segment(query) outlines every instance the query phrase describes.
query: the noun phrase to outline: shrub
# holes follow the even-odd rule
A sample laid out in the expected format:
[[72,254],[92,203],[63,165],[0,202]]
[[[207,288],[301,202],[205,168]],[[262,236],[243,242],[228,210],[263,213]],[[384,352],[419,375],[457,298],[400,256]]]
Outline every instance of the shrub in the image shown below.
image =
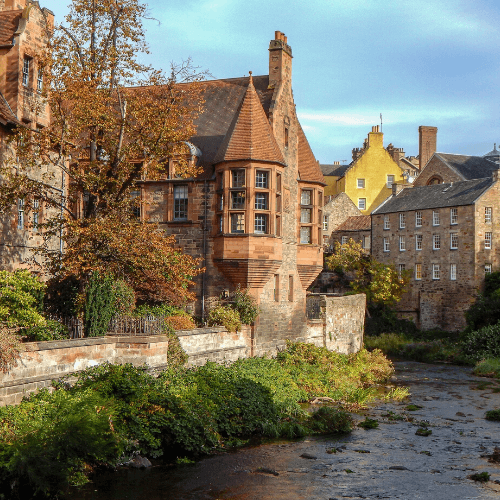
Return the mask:
[[490,410],[486,412],[485,417],[487,420],[496,421],[500,421],[500,409],[496,409],[494,410]]
[[79,280],[74,276],[69,276],[62,279],[56,276],[49,280],[47,284],[47,289],[45,299],[45,308],[47,312],[55,316],[62,317],[73,317],[78,315],[77,304],[79,289]]
[[485,358],[500,357],[500,321],[493,325],[486,326],[478,330],[470,332],[466,332],[463,336],[461,343],[461,348],[465,357],[473,361],[479,361]]
[[16,329],[9,328],[5,325],[0,325],[0,371],[4,373],[8,372],[10,368],[17,366],[17,361],[20,357],[20,354],[24,349]]
[[493,325],[500,321],[500,294],[494,291],[490,296],[482,295],[478,296],[474,304],[466,311],[465,315],[467,322],[467,328],[466,332],[477,330],[486,326]]
[[138,306],[137,306],[133,312],[133,316],[144,316],[149,315],[157,317],[164,317],[182,315],[186,314],[183,310],[175,306],[167,304],[161,304],[155,305],[143,304]]
[[500,358],[488,358],[481,361],[475,366],[474,370],[474,374],[481,376],[490,376],[500,378]]
[[192,317],[185,313],[181,315],[171,316],[165,317],[166,323],[171,326],[174,331],[181,330],[191,330],[197,327]]
[[44,324],[45,320],[41,314],[43,307],[43,296],[46,286],[35,276],[26,270],[19,270],[12,273],[7,271],[0,271],[0,322],[3,322],[12,327],[14,326],[25,327]]
[[222,325],[230,332],[238,332],[241,326],[241,322],[240,317],[238,311],[227,306],[218,306],[210,311],[208,317],[208,326]]
[[42,341],[63,340],[69,338],[69,331],[66,326],[57,321],[47,319],[45,325],[33,326],[22,331],[23,336],[25,336],[27,341],[35,341],[39,342]]
[[249,295],[248,289],[241,289],[239,285],[237,289],[234,293],[232,307],[239,313],[240,319],[242,323],[248,325],[252,325],[255,321],[260,312],[255,299]]

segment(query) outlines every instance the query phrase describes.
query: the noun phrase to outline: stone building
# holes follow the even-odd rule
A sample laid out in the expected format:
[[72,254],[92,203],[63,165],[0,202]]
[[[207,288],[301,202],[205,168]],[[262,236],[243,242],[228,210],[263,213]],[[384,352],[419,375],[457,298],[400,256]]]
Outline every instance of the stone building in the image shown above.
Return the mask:
[[351,239],[357,243],[361,244],[363,249],[368,253],[370,252],[371,244],[371,219],[370,215],[362,215],[360,216],[353,216],[349,217],[332,232],[330,240],[330,247],[334,246],[335,242],[342,244],[346,244]]
[[[52,12],[39,6],[38,2],[29,0],[0,0],[0,162],[4,164],[15,160],[16,156],[9,141],[16,128],[23,127],[36,130],[47,125],[50,119],[49,107],[40,95],[44,84],[44,69],[38,64],[37,55],[45,45],[48,32],[53,28],[54,18]],[[21,267],[28,267],[35,271],[41,271],[41,266],[34,260],[31,249],[40,246],[42,242],[42,236],[38,230],[38,223],[42,222],[47,210],[41,203],[28,216],[24,210],[26,200],[20,198],[10,214],[4,215],[0,220],[1,241],[0,268],[12,270]],[[60,190],[63,184],[61,171],[54,174],[54,187]],[[59,248],[61,241],[53,241],[54,248]],[[39,172],[44,172],[43,165]]]
[[330,248],[330,238],[333,232],[348,218],[352,216],[357,216],[361,215],[361,212],[351,200],[346,193],[340,193],[334,196],[325,196],[325,204],[323,208],[323,244],[325,248]]
[[398,190],[398,186],[394,186],[394,194],[372,214],[372,255],[381,262],[395,264],[399,270],[413,270],[413,275],[408,291],[397,306],[401,315],[413,319],[421,329],[442,328],[449,331],[460,331],[465,325],[464,314],[483,285],[485,273],[500,269],[500,225],[500,184],[498,180],[498,171],[492,171],[492,177],[448,183],[419,186]]
[[184,252],[202,258],[206,272],[197,278],[195,312],[200,316],[223,295],[227,295],[238,287],[248,288],[259,304],[261,312],[254,329],[253,355],[274,350],[285,343],[285,339],[303,339],[306,329],[306,290],[321,270],[323,263],[322,215],[324,178],[296,115],[292,91],[292,51],[283,33],[277,31],[269,46],[269,75],[209,81],[204,83],[205,110],[196,121],[197,134],[189,140],[192,158],[203,171],[195,179],[182,179],[175,176],[175,159],[169,162],[169,168],[162,180],[142,182],[141,189],[144,203],[142,217],[156,222],[169,234],[175,234],[179,246]]

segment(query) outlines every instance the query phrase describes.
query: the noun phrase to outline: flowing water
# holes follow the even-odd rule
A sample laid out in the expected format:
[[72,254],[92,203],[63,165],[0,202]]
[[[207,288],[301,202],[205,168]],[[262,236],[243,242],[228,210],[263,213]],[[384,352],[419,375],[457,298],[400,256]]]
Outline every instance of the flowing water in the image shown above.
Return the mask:
[[[364,415],[354,415],[358,422],[368,416],[379,421],[378,428],[366,430],[358,427],[349,435],[337,437],[307,438],[299,441],[268,444],[206,458],[196,464],[179,467],[156,466],[140,470],[126,469],[100,475],[82,491],[70,497],[79,500],[230,500],[268,500],[411,499],[451,500],[462,499],[500,499],[500,462],[500,455],[495,455],[495,447],[500,448],[500,423],[484,420],[485,411],[500,407],[500,386],[497,382],[473,376],[468,368],[399,361],[393,383],[410,387],[411,397],[402,403],[374,404]],[[489,481],[482,483],[469,479],[471,475],[483,472],[491,474]],[[415,435],[418,428],[433,431],[427,436]],[[406,409],[410,403],[419,408],[413,411]]]

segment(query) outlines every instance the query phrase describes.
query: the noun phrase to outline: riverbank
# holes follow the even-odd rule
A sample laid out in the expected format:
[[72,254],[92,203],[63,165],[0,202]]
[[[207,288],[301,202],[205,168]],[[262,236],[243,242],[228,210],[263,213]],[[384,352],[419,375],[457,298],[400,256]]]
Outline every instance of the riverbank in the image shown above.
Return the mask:
[[[500,466],[488,459],[500,445],[500,423],[485,420],[485,411],[500,407],[500,395],[497,381],[473,376],[470,368],[442,365],[430,365],[413,362],[397,362],[393,383],[410,387],[411,398],[405,402],[374,405],[365,413],[356,415],[357,422],[368,416],[379,421],[378,428],[366,430],[358,427],[348,436],[307,438],[298,442],[270,444],[211,457],[191,466],[172,468],[155,467],[147,470],[125,470],[102,476],[72,499],[77,500],[164,500],[168,498],[174,500],[286,500],[290,498],[308,500],[377,498],[400,499],[431,499],[448,500],[467,499],[490,500],[500,498]],[[490,480],[485,483],[476,482],[469,477],[482,472],[490,473]],[[433,433],[427,436],[415,435],[422,424]],[[410,403],[416,407],[408,410]]]

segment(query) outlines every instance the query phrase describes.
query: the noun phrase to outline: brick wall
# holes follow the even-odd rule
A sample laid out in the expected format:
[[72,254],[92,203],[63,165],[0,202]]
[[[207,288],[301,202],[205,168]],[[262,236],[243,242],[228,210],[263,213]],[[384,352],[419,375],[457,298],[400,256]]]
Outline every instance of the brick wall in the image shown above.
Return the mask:
[[413,184],[415,187],[427,185],[431,179],[439,179],[440,182],[444,183],[457,182],[465,180],[452,170],[438,157],[434,155],[427,164],[427,165],[416,178]]

